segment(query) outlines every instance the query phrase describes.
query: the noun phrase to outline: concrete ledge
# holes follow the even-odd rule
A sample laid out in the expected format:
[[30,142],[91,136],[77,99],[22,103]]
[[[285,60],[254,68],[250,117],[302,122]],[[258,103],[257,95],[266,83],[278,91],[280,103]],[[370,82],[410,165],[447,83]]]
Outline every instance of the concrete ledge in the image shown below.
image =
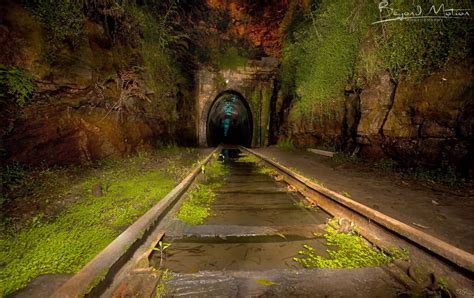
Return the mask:
[[329,157],[333,157],[336,153],[334,152],[328,151],[317,149],[308,148],[307,151],[320,155]]
[[[130,250],[136,250],[141,240],[147,236],[149,231],[155,227],[161,216],[165,214],[169,207],[174,205],[177,201],[187,190],[196,177],[201,173],[201,165],[197,165],[188,176],[169,193],[134,223],[130,226],[95,257],[70,279],[59,288],[51,297],[59,298],[82,297],[88,294],[99,284],[110,275],[113,274],[112,268],[117,265]],[[221,147],[217,147],[213,152],[206,157],[202,164],[207,164]]]
[[287,168],[248,148],[242,147],[240,148],[256,156],[271,166],[298,181],[306,187],[343,206],[386,228],[386,229],[411,241],[417,245],[447,260],[469,272],[474,274],[474,255],[469,253],[450,244],[388,216],[342,195],[316,184],[305,177]]

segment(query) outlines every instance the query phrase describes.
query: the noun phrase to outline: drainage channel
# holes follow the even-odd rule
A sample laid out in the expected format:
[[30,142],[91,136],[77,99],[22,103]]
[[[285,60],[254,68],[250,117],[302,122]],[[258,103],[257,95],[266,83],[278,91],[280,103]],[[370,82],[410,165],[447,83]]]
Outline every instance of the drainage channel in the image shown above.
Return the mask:
[[[419,232],[389,217],[329,190],[247,148],[223,148],[219,147],[203,161],[171,192],[113,242],[56,292],[52,297],[92,297],[223,296],[227,297],[258,296],[398,297],[414,294],[430,297],[434,295],[467,296],[474,292],[473,281],[473,256],[425,233]],[[349,242],[358,247],[367,249],[358,254],[346,251]],[[393,247],[407,253],[407,258],[397,258],[390,251]]]
[[158,246],[150,257],[150,265],[156,269],[167,273],[161,281],[161,295],[172,296],[222,296],[231,297],[254,296],[274,296],[313,295],[317,293],[323,295],[367,295],[373,293],[388,297],[402,293],[406,288],[380,267],[349,269],[308,269],[296,261],[304,247],[311,247],[320,257],[329,258],[328,252],[331,248],[322,236],[332,216],[312,203],[305,197],[284,181],[278,173],[259,164],[255,157],[238,149],[224,148],[219,156],[225,173],[214,180],[199,182],[203,185],[218,185],[212,190],[216,195],[211,206],[210,215],[199,225],[188,224],[175,215],[171,221],[161,242],[162,249]]
[[[208,270],[259,270],[304,268],[293,260],[299,250],[306,244],[324,252],[327,248],[323,239],[316,237],[313,233],[321,233],[325,223],[331,216],[319,208],[306,207],[305,198],[295,191],[291,191],[286,183],[277,181],[269,175],[260,172],[257,163],[245,160],[245,156],[237,149],[223,149],[221,156],[225,173],[219,186],[214,190],[216,197],[212,204],[211,215],[207,217],[202,225],[192,225],[184,223],[177,217],[173,220],[173,224],[169,227],[162,242],[172,244],[166,252],[165,267],[174,272],[191,273]],[[159,251],[152,256],[152,265],[158,268],[161,258]]]

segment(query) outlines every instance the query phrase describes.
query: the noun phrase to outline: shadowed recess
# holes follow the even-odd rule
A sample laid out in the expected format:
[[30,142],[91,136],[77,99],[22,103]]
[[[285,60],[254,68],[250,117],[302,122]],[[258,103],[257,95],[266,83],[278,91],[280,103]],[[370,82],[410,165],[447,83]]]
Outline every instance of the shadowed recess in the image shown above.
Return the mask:
[[222,143],[227,144],[241,145],[249,147],[252,141],[252,117],[249,105],[242,95],[240,93],[233,91],[226,91],[217,96],[210,109],[207,121],[207,141],[209,146],[216,146]]

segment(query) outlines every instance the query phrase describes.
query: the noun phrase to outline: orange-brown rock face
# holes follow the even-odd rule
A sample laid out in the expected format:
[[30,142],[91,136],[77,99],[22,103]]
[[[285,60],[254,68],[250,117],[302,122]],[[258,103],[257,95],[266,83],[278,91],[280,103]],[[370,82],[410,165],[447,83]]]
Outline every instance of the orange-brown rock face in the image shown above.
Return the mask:
[[232,20],[230,26],[229,31],[240,37],[247,39],[256,47],[262,47],[265,53],[270,56],[279,57],[281,46],[280,24],[285,14],[288,7],[288,0],[270,1],[257,1],[235,0],[207,0],[209,7],[213,9],[224,10],[230,14]]
[[[40,23],[30,12],[14,1],[0,2],[0,64],[15,66],[30,72],[34,78],[35,96],[21,109],[8,98],[0,97],[0,165],[16,160],[29,165],[48,164],[79,164],[112,155],[126,155],[142,149],[150,148],[158,142],[181,141],[185,139],[192,141],[194,129],[193,123],[182,113],[178,123],[175,109],[181,99],[171,96],[167,98],[159,98],[141,83],[139,92],[148,98],[144,99],[128,93],[130,84],[144,81],[140,74],[123,67],[124,55],[139,56],[133,49],[119,43],[112,44],[101,25],[90,21],[85,22],[83,39],[78,49],[74,50],[65,45],[61,50],[60,56],[55,63],[49,63],[44,58],[47,39]],[[192,113],[192,107],[187,106],[188,114]]]
[[105,117],[104,111],[86,107],[78,109],[47,105],[40,106],[30,106],[24,109],[24,117],[15,124],[15,132],[11,137],[7,138],[5,146],[8,151],[13,153],[13,159],[35,165],[42,163],[51,164],[79,164],[89,162],[94,159],[115,155],[129,154],[137,150],[150,148],[156,132],[153,131],[153,125],[139,118],[133,117],[119,120],[113,117]]

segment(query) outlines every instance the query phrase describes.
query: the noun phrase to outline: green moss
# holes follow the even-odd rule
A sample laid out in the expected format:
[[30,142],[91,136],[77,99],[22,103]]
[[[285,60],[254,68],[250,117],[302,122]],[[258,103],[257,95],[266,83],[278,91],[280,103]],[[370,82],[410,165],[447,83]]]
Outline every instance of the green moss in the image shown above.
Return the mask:
[[266,279],[258,279],[254,281],[257,282],[255,283],[266,286],[278,285],[280,284]]
[[278,148],[290,151],[295,150],[295,147],[293,141],[290,139],[286,139],[284,140],[279,140],[276,146]]
[[[384,66],[389,69],[392,74],[395,78],[399,78],[404,75],[412,79],[420,79],[431,74],[434,71],[449,63],[463,60],[471,50],[470,35],[472,31],[472,22],[469,20],[461,20],[448,19],[441,21],[429,21],[423,22],[401,21],[389,22],[377,25],[383,29],[383,33],[379,37],[379,48]],[[413,3],[399,0],[390,4],[393,8],[400,11],[410,11],[414,9]],[[472,2],[461,0],[449,1],[449,7],[468,9],[472,9]],[[442,1],[418,2],[424,11],[429,11],[431,6],[439,7],[442,3],[447,4]]]
[[326,250],[330,257],[328,259],[317,254],[316,250],[312,247],[308,245],[304,245],[304,250],[297,252],[303,257],[296,257],[292,259],[307,268],[356,268],[374,266],[379,266],[393,262],[396,259],[407,259],[408,255],[405,251],[398,249],[393,249],[388,253],[381,251],[374,247],[368,242],[360,236],[353,234],[340,233],[332,226],[328,224],[324,236],[328,245],[334,248]]
[[312,210],[317,210],[318,208],[317,206],[312,203],[309,202],[305,200],[300,200],[294,203],[295,206],[303,209]]
[[219,70],[223,70],[227,69],[234,70],[240,67],[244,67],[247,63],[248,59],[247,58],[240,55],[236,47],[229,47],[222,53],[217,57],[217,67]]
[[[182,154],[189,154],[183,149],[172,158],[162,158],[166,152],[140,154],[128,160],[105,160],[95,166],[101,169],[93,170],[80,169],[79,172],[87,171],[87,178],[65,185],[64,190],[55,188],[62,177],[52,174],[53,183],[47,186],[54,191],[65,191],[60,196],[62,201],[65,198],[72,199],[72,194],[83,197],[52,218],[39,213],[21,231],[3,232],[0,241],[0,280],[0,298],[26,286],[31,279],[44,274],[74,273],[81,268],[131,224],[168,193],[176,183],[176,177],[167,171],[168,167],[175,166],[184,159]],[[103,186],[103,196],[97,198],[91,194],[92,187],[100,182]],[[44,193],[51,198],[57,194]],[[37,187],[31,183],[30,188]],[[161,169],[157,170],[157,164]],[[37,196],[36,192],[31,194]]]
[[165,296],[167,293],[166,283],[174,278],[170,271],[167,269],[163,269],[165,270],[161,271],[161,275],[160,280],[155,290],[155,294],[154,297],[157,298]]
[[205,219],[211,215],[211,206],[216,196],[213,190],[221,186],[221,184],[217,181],[227,172],[221,161],[215,160],[208,164],[200,166],[206,182],[204,183],[197,184],[195,188],[187,193],[187,197],[180,207],[176,215],[182,221],[194,225],[198,225],[203,224]]
[[227,84],[226,80],[222,74],[221,73],[217,73],[213,78],[213,83],[216,90],[222,90],[226,88]]
[[11,66],[6,66],[0,63],[0,97],[12,97],[19,106],[23,106],[26,102],[28,98],[30,98],[34,91],[33,79],[30,73],[15,67]]
[[212,180],[216,180],[216,179],[225,175],[227,171],[225,167],[222,162],[218,160],[214,160],[206,165],[205,170],[205,174]]
[[238,162],[255,163],[257,166],[257,172],[264,175],[274,176],[277,175],[277,171],[271,168],[264,165],[263,162],[254,155],[250,154],[243,154],[238,160]]
[[305,22],[300,23],[296,32],[292,32],[285,42],[282,54],[282,66],[280,70],[280,75],[285,92],[291,94],[296,93],[300,99],[296,107],[306,115],[311,111],[312,105],[318,102],[322,102],[336,98],[342,98],[345,85],[349,82],[352,73],[360,38],[366,31],[370,23],[370,17],[376,15],[376,6],[369,1],[352,1],[338,0],[334,1],[324,0],[319,3],[318,8],[312,10]]
[[250,163],[256,163],[260,160],[254,155],[248,154],[243,154],[237,161],[237,162]]
[[277,171],[271,168],[264,166],[260,166],[258,169],[258,171],[259,173],[264,175],[275,176],[277,175]]
[[186,199],[181,206],[177,213],[177,217],[182,221],[194,225],[198,225],[203,224],[205,219],[210,215],[211,209],[211,205],[217,195],[213,191],[213,187],[204,184],[197,187],[197,188],[189,192]]

